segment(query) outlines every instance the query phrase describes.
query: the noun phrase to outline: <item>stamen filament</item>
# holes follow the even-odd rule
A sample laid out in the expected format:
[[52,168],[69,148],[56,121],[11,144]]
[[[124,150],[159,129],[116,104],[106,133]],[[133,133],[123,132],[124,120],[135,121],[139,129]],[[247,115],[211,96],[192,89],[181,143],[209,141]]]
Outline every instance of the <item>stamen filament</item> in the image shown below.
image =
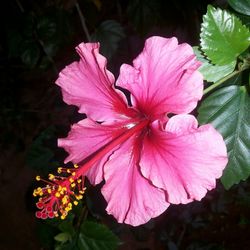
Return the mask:
[[123,143],[124,142],[134,134],[139,131],[140,131],[149,124],[149,120],[143,120],[137,124],[130,129],[129,129],[119,136],[107,144],[102,148],[87,162],[81,166],[82,165],[78,164],[79,168],[79,169],[76,173],[76,177],[77,177],[87,172],[91,167],[92,166],[105,155],[109,152],[111,151],[117,146]]
[[69,211],[72,210],[72,204],[77,205],[82,198],[86,188],[84,186],[84,179],[87,172],[97,161],[101,160],[103,156],[110,152],[128,139],[134,134],[143,130],[143,128],[147,126],[149,122],[148,120],[142,120],[133,126],[129,126],[129,128],[110,142],[101,148],[86,162],[81,165],[74,164],[74,168],[65,168],[59,167],[57,171],[59,175],[60,173],[64,174],[64,176],[57,176],[50,173],[48,177],[49,181],[43,179],[39,176],[36,177],[37,180],[46,183],[46,186],[42,188],[40,187],[34,190],[33,195],[36,196],[40,196],[37,206],[41,211],[36,212],[36,217],[44,219],[51,218],[60,216],[62,220],[65,219]]

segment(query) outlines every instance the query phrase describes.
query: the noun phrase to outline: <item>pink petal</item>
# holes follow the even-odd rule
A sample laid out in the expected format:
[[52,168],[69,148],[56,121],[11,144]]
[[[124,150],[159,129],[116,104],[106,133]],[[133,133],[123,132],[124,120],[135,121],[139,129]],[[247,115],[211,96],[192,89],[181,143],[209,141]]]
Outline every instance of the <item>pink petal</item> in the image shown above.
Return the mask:
[[81,58],[79,62],[74,62],[62,70],[56,82],[62,89],[63,97],[64,101],[68,104],[78,105],[80,113],[86,113],[88,117],[94,120],[99,121],[119,119],[127,113],[127,106],[122,96],[117,93],[113,86],[114,80],[114,76],[106,68],[106,58],[99,54],[99,43],[81,43],[76,49]]
[[[110,142],[113,138],[123,133],[125,129],[122,123],[118,123],[114,125],[102,125],[93,121],[89,119],[84,119],[78,123],[73,125],[69,133],[67,138],[59,139],[58,142],[58,146],[64,148],[70,155],[65,159],[65,163],[72,161],[74,163],[79,163],[99,150],[105,145]],[[100,183],[103,179],[103,166],[112,152],[108,154],[104,155],[104,157],[89,169],[87,176],[92,184],[96,184]]]
[[211,125],[205,125],[198,128],[196,119],[190,115],[177,115],[169,119],[164,131],[162,131],[156,121],[152,126],[151,133],[145,137],[140,163],[142,174],[151,181],[155,186],[166,190],[168,203],[187,203],[193,200],[200,200],[204,197],[208,190],[215,188],[216,184],[216,179],[221,177],[223,171],[228,161],[227,156],[226,147],[222,137]]
[[169,205],[166,201],[164,192],[150,184],[150,182],[141,175],[138,165],[140,145],[137,144],[141,142],[133,136],[125,143],[113,154],[105,165],[104,170],[105,184],[102,189],[102,193],[108,203],[108,205],[106,209],[108,213],[113,215],[120,223],[126,223],[135,226],[146,223],[150,219],[159,215],[165,211]]
[[132,103],[143,113],[155,118],[166,113],[174,113],[179,114],[184,113],[188,113],[194,109],[201,98],[203,89],[203,80],[202,76],[197,69],[200,65],[195,56],[191,46],[187,44],[180,44],[179,46],[176,38],[169,39],[160,37],[152,37],[146,40],[145,46],[143,51],[133,62],[134,67],[124,64],[121,68],[119,77],[116,84],[131,91],[132,97]]

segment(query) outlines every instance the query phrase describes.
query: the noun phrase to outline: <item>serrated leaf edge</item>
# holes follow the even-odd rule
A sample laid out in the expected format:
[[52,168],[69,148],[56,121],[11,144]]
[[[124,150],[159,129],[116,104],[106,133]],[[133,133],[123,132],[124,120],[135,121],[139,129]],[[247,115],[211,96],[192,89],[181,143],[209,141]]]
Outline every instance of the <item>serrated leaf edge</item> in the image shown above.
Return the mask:
[[[224,65],[215,64],[212,61],[206,53],[202,48],[202,47],[204,44],[202,37],[203,32],[205,32],[204,21],[205,23],[205,18],[207,18],[207,13],[208,15],[209,10],[213,10],[214,11],[218,10],[222,12],[225,12],[230,15],[234,18],[239,21],[242,26],[248,30],[249,34],[250,36],[250,30],[248,28],[245,24],[242,23],[241,19],[237,17],[237,16],[230,12],[229,11],[218,8],[213,7],[212,5],[208,5],[206,14],[203,15],[203,21],[201,25],[200,40],[199,38],[200,44],[200,49],[204,54],[205,55],[204,58],[208,60],[213,65],[223,66]],[[240,54],[239,52],[238,55],[230,62],[232,62],[237,59],[237,58]],[[249,39],[248,40],[250,44],[250,37],[249,35]],[[219,27],[216,25],[216,26],[218,29],[219,31]],[[215,25],[217,23],[214,21]],[[230,46],[231,47],[230,43],[228,43]],[[227,64],[223,64],[225,65]]]

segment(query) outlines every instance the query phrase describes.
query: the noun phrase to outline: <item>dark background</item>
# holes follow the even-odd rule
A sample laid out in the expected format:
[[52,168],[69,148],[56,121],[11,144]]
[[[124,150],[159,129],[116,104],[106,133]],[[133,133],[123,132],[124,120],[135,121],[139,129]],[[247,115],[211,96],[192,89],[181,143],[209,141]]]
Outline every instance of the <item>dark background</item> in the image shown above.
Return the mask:
[[[57,138],[66,136],[71,124],[83,118],[74,107],[63,104],[59,88],[54,83],[61,69],[78,58],[73,48],[81,42],[87,42],[86,32],[84,32],[77,8],[77,4],[81,11],[92,39],[101,41],[101,52],[110,59],[108,67],[117,77],[121,63],[129,63],[142,49],[145,38],[154,35],[169,37],[176,36],[180,42],[187,42],[193,45],[199,45],[199,34],[202,15],[206,13],[206,8],[208,3],[221,7],[227,7],[226,1],[134,0],[121,1],[117,0],[81,0],[77,2],[73,0],[12,0],[1,2],[0,75],[0,130],[1,136],[0,153],[0,250],[20,250],[53,249],[54,229],[45,223],[39,222],[34,216],[35,208],[32,191],[36,184],[33,177],[51,172],[63,161],[66,154],[56,146]],[[99,192],[99,187],[89,189],[86,196],[94,205],[89,212],[89,216],[96,217],[100,222],[109,226],[123,242],[119,249],[143,250],[160,249],[190,249],[250,249],[250,217],[249,210],[250,206],[249,185],[246,181],[226,192],[218,181],[217,189],[211,192],[200,202],[194,202],[188,205],[171,206],[164,214],[143,226],[135,228],[125,225],[119,225],[109,216],[105,215],[105,203]]]

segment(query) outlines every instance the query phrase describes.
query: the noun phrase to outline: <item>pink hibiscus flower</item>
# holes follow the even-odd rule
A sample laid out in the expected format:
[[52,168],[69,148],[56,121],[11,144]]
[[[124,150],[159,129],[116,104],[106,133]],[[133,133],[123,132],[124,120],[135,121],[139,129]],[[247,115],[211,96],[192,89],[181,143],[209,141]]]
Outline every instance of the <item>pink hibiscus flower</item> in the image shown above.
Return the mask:
[[[69,154],[65,161],[75,163],[75,169],[58,168],[58,172],[68,173],[61,176],[50,175],[48,185],[43,188],[39,188],[34,191],[34,195],[41,196],[37,205],[41,211],[36,212],[37,217],[42,218],[52,217],[60,215],[63,219],[72,207],[71,199],[75,198],[74,205],[81,198],[84,191],[84,176],[94,185],[106,180],[101,191],[107,202],[107,212],[115,217],[118,222],[130,224],[134,226],[142,224],[164,212],[170,204],[188,203],[194,200],[201,200],[207,192],[215,187],[217,178],[220,178],[228,160],[225,144],[221,135],[209,124],[198,127],[196,118],[189,114],[197,105],[202,96],[203,88],[203,81],[202,76],[197,70],[200,65],[195,56],[191,47],[187,44],[178,44],[177,38],[152,37],[146,40],[144,50],[133,62],[133,66],[125,64],[121,66],[119,78],[116,83],[113,74],[106,69],[106,60],[99,52],[99,43],[81,43],[77,48],[80,58],[80,62],[75,62],[63,69],[55,83],[61,87],[64,101],[68,104],[78,105],[80,113],[85,113],[87,118],[73,125],[67,138],[59,139],[58,145],[64,148]],[[121,88],[128,90],[131,94],[129,103]],[[170,118],[167,114],[176,114]]]

